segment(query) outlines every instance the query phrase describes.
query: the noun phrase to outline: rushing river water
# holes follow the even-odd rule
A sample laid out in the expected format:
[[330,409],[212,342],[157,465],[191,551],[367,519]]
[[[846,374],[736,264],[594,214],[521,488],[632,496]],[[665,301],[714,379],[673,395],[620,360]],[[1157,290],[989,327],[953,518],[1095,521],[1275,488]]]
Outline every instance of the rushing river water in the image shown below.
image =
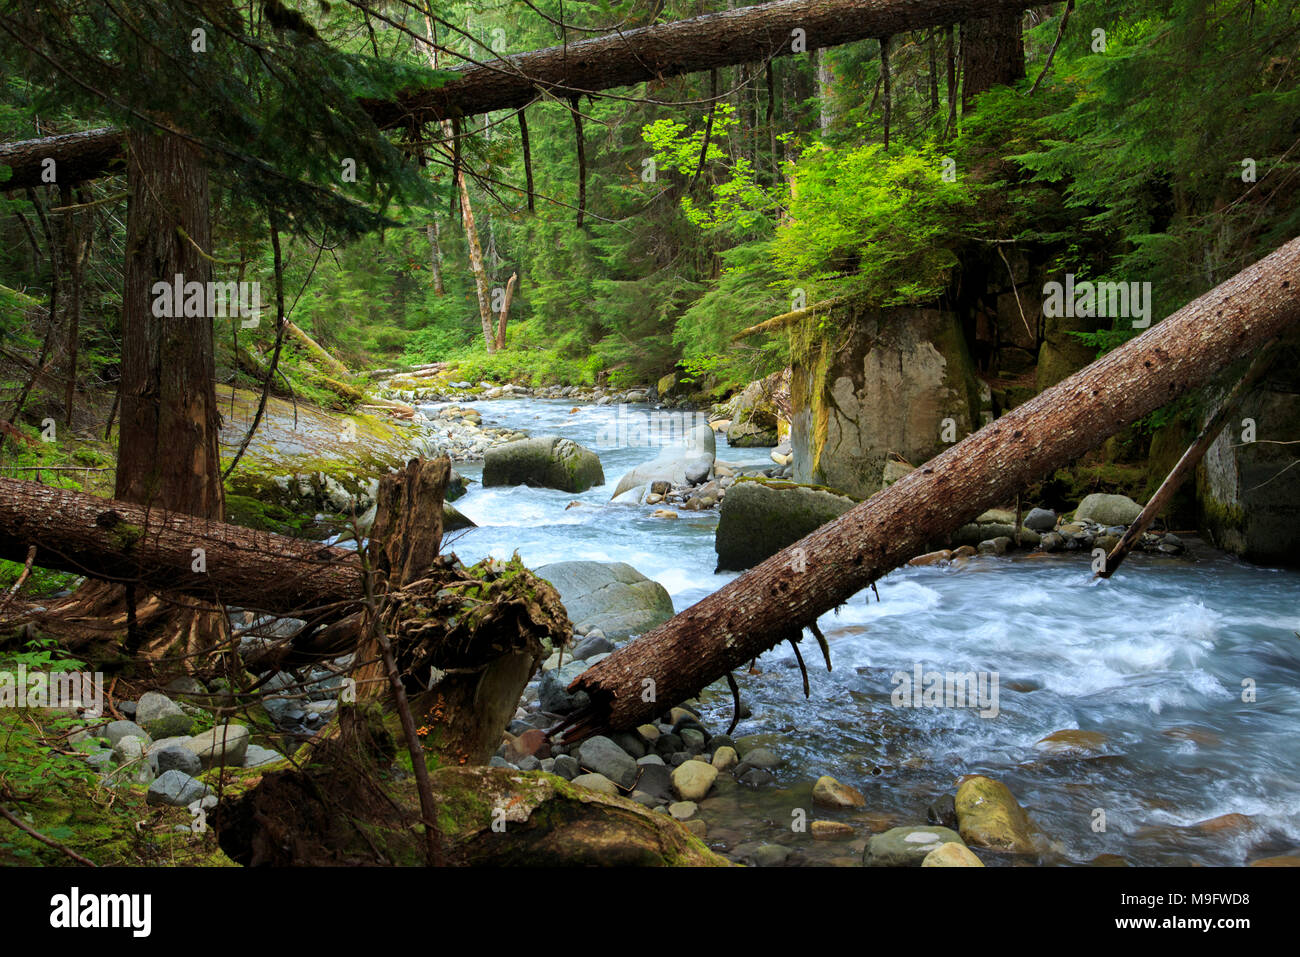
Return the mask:
[[[1183,559],[1132,556],[1113,580],[1094,583],[1084,554],[973,559],[962,568],[903,568],[880,580],[878,603],[868,590],[819,620],[832,648],[834,671],[828,674],[812,641],[804,642],[813,695],[807,700],[788,644],[760,658],[761,675],[737,675],[751,713],[733,735],[770,734],[772,748],[785,759],[777,785],[731,796],[727,805],[752,824],[739,838],[799,843],[808,861],[848,863],[846,848],[791,837],[790,807],[811,807],[808,790],[815,777],[827,773],[864,791],[870,813],[847,816],[875,827],[925,823],[926,806],[965,773],[982,773],[1003,781],[1057,845],[1061,862],[1084,863],[1110,853],[1136,864],[1238,864],[1300,848],[1300,573],[1253,567],[1195,544]],[[608,504],[614,486],[625,471],[657,454],[648,448],[602,448],[596,443],[616,415],[614,406],[573,408],[564,401],[502,400],[477,404],[485,424],[563,435],[599,452],[608,484],[579,495],[544,489],[472,487],[455,505],[481,527],[452,535],[449,546],[465,561],[519,554],[529,566],[574,559],[626,562],[667,587],[679,612],[730,581],[735,574],[713,574],[716,513],[680,511],[677,521],[651,518],[651,508]],[[919,663],[923,671],[995,673],[998,715],[982,717],[977,708],[898,708],[891,700],[899,671],[911,675]],[[1075,728],[1104,733],[1099,752],[1054,757],[1034,747],[1048,733]],[[732,712],[724,683],[703,694],[705,726],[724,731]],[[717,457],[730,464],[770,463],[766,449],[729,449],[720,437]],[[1246,815],[1204,829],[1193,825],[1228,814]],[[710,834],[736,835],[710,821]],[[482,467],[457,466],[476,480]]]

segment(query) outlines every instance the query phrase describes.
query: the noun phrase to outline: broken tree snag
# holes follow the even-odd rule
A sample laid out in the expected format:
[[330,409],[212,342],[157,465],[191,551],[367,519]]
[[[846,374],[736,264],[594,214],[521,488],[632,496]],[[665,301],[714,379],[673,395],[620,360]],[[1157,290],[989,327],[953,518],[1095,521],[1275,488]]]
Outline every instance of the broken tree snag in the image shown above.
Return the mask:
[[[533,101],[540,91],[561,98],[713,69],[795,54],[792,41],[796,28],[818,47],[830,47],[871,37],[889,36],[1003,12],[1016,14],[1037,4],[1031,0],[779,0],[738,9],[633,29],[448,70],[455,78],[438,88],[400,93],[391,100],[361,100],[361,105],[380,127],[391,128],[519,108]],[[40,160],[49,156],[63,162],[77,150],[86,153],[78,163],[60,168],[59,182],[77,182],[103,175],[121,160],[123,133],[115,130],[99,130],[95,150],[63,136],[0,145],[0,164],[15,165],[14,179],[0,185],[0,190],[40,186]]]
[[[568,617],[552,585],[532,575],[516,557],[507,562],[489,559],[467,569],[450,556],[441,556],[421,579],[398,588],[390,583],[379,624],[390,638],[414,719],[421,727],[424,748],[444,765],[485,765],[498,747],[525,687],[543,658],[542,639],[547,638],[557,648],[571,633]],[[358,661],[371,661],[356,673],[360,700],[382,696],[386,680],[373,643],[365,639],[358,650]]]
[[[926,543],[947,534],[1030,483],[1071,462],[1143,416],[1193,390],[1243,356],[1254,353],[1300,318],[1300,240],[1296,238],[1114,351],[983,428],[878,493],[584,672],[569,687],[589,693],[591,703],[560,726],[569,741],[608,729],[628,729],[651,719],[669,704],[687,700],[714,681],[763,652],[925,549]],[[642,698],[645,679],[653,680],[656,694],[651,702]]]
[[1184,480],[1191,474],[1227,423],[1241,399],[1268,369],[1276,355],[1275,344],[1270,344],[1259,353],[1245,373],[1176,464],[1139,515],[1107,556],[1103,567],[1093,578],[1110,578],[1158,515],[1162,512]]
[[[508,562],[486,561],[466,570],[452,557],[440,557],[442,503],[451,464],[445,456],[432,461],[413,460],[402,473],[381,480],[368,555],[382,594],[367,614],[378,612],[377,630],[365,622],[356,660],[366,662],[356,673],[361,702],[387,696],[385,660],[391,654],[415,723],[422,727],[425,749],[437,755],[441,764],[486,764],[496,750],[523,691],[543,657],[543,637],[558,647],[571,633],[568,617],[553,587],[532,575],[516,558]],[[383,647],[385,635],[392,649]]]
[[516,283],[518,278],[517,272],[513,272],[508,281],[504,293],[504,301],[499,316],[496,334],[496,346],[497,350],[505,349],[505,337],[510,308]]

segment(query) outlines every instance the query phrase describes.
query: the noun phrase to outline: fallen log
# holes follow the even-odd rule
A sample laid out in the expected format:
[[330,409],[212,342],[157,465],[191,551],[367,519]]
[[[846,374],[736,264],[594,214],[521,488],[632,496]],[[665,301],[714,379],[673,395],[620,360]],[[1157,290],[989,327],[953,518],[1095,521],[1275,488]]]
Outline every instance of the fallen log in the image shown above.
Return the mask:
[[36,565],[115,583],[135,583],[145,591],[177,593],[279,613],[357,601],[363,593],[362,571],[355,552],[314,542],[56,488],[28,481],[0,478],[0,558],[23,561],[28,545],[38,546]]
[[1134,339],[956,444],[895,483],[584,672],[569,687],[588,694],[591,702],[551,730],[571,742],[610,729],[626,729],[644,723],[782,641],[795,640],[824,614],[986,509],[1008,499],[1026,485],[1072,461],[1137,420],[1202,385],[1241,358],[1254,353],[1300,318],[1300,239],[1294,239]]
[[[912,30],[1025,10],[1035,5],[1031,0],[777,0],[767,3],[623,31],[452,69],[453,79],[438,89],[401,93],[391,100],[361,100],[379,127],[405,126],[522,107],[544,93],[562,98],[722,67],[758,62],[868,38],[893,36]],[[14,167],[14,175],[0,190],[39,186],[42,160],[53,157],[60,163],[58,183],[69,185],[103,175],[121,160],[122,132],[103,128],[87,133],[0,145],[0,163]]]

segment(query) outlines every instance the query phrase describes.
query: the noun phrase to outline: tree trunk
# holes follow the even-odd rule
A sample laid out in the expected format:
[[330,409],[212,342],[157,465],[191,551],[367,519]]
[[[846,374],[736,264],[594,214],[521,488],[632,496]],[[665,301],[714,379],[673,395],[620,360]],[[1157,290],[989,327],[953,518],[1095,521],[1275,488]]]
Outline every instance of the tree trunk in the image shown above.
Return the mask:
[[962,100],[963,112],[969,109],[974,97],[998,85],[1010,85],[1026,76],[1020,11],[1010,11],[994,16],[965,21],[962,25],[962,69],[963,77]]
[[[395,99],[362,101],[369,114],[384,128],[519,108],[545,92],[560,98],[733,65],[791,55],[794,30],[802,30],[811,50],[1009,11],[1017,13],[1036,4],[1031,0],[778,0],[730,11],[644,27],[454,69],[458,78],[437,89],[400,94]],[[15,165],[15,177],[0,190],[40,184],[40,160],[48,156],[65,157],[64,136],[0,146],[0,162]],[[93,149],[84,142],[77,144],[78,161],[65,172],[78,181],[104,175],[110,161],[120,161],[121,133],[117,133],[117,149],[110,148],[115,133],[97,130]]]
[[474,276],[486,351],[490,354],[495,351],[495,340],[494,336],[487,276],[470,197],[463,169],[457,166],[456,179],[460,200],[463,224],[466,232],[468,252],[471,268]]
[[606,729],[627,729],[649,720],[777,644],[796,638],[816,619],[986,509],[1006,500],[1024,486],[1067,464],[1137,420],[1199,386],[1243,356],[1252,354],[1300,318],[1300,239],[1295,239],[1129,342],[966,438],[886,489],[772,557],[579,676],[570,687],[590,694],[591,706],[568,717],[558,728],[572,741]]
[[496,334],[496,349],[500,350],[505,348],[505,338],[509,313],[514,290],[517,280],[517,272],[513,272],[506,286],[502,308],[499,315]]
[[173,284],[176,276],[206,285],[211,277],[211,264],[199,252],[211,250],[207,172],[198,150],[177,136],[131,135],[130,196],[128,215],[122,321],[119,443],[115,498],[219,521],[223,514],[224,498],[219,469],[218,436],[220,421],[214,385],[213,323],[212,316],[186,316],[176,307],[174,317],[154,316],[155,283]]

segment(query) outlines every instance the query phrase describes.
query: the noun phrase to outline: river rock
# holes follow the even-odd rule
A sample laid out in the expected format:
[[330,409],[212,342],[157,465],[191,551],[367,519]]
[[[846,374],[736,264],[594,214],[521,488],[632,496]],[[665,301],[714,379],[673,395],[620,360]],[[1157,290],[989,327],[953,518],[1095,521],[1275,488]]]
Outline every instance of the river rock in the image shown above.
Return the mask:
[[699,801],[708,794],[718,776],[718,769],[702,761],[686,760],[670,774],[673,788],[681,801]]
[[713,754],[712,761],[713,766],[720,771],[726,771],[738,764],[738,758],[737,753],[733,747],[727,746],[723,746],[718,748]]
[[190,776],[195,776],[203,769],[200,759],[192,750],[180,744],[172,744],[159,750],[150,750],[150,756],[158,774],[162,775],[171,770],[178,770]]
[[946,842],[928,853],[922,861],[921,867],[984,867],[983,862],[968,848],[962,844],[954,842]]
[[185,807],[196,801],[202,801],[210,792],[210,788],[191,776],[179,770],[171,769],[159,776],[149,787],[146,798],[146,803],[152,806],[157,805]]
[[921,866],[928,855],[945,843],[954,843],[963,846],[960,835],[948,828],[932,825],[897,827],[871,837],[868,841],[863,853],[863,866],[875,867]]
[[1035,743],[1035,749],[1053,755],[1075,755],[1097,753],[1103,751],[1108,737],[1100,732],[1077,729],[1065,729],[1047,735]]
[[204,768],[220,765],[235,767],[242,767],[250,737],[249,729],[241,725],[231,724],[217,726],[190,739],[186,744],[199,758]]
[[540,707],[545,711],[552,714],[568,714],[586,705],[590,701],[587,693],[582,691],[570,692],[567,687],[588,667],[586,661],[572,660],[561,667],[544,673],[539,684]]
[[572,783],[578,786],[587,788],[596,792],[613,796],[618,796],[620,792],[617,785],[612,781],[600,773],[585,773],[572,778]]
[[1033,837],[1034,826],[1009,789],[1002,783],[979,774],[965,779],[958,788],[955,800],[960,835],[967,844],[1023,854],[1035,853]]
[[559,755],[554,758],[553,773],[568,780],[572,780],[581,774],[581,770],[576,758],[569,755]]
[[668,487],[697,484],[712,474],[716,452],[716,440],[713,431],[706,422],[701,422],[686,431],[683,445],[664,449],[657,457],[632,469],[621,478],[611,498],[616,498],[623,493],[639,486],[646,486],[650,491],[661,495],[666,493],[658,483],[668,483]]
[[840,782],[830,775],[823,775],[814,784],[812,795],[814,804],[824,807],[835,808],[860,807],[865,806],[866,802],[865,797],[857,790]]
[[541,436],[507,443],[488,450],[485,456],[482,483],[484,487],[524,485],[557,489],[572,493],[582,492],[605,481],[601,464],[595,453],[559,436]]
[[606,736],[595,736],[584,740],[579,747],[577,755],[580,765],[585,769],[602,775],[617,784],[625,790],[630,790],[637,781],[638,769],[635,759]]
[[581,640],[573,649],[572,656],[579,660],[586,660],[596,655],[615,651],[615,645],[601,632],[595,635],[589,635]]
[[1051,532],[1056,526],[1056,514],[1051,510],[1035,507],[1025,517],[1023,523],[1025,527],[1040,532]]
[[571,621],[579,628],[599,627],[605,636],[614,642],[622,641],[634,634],[641,634],[668,620],[674,613],[672,600],[665,588],[624,563],[605,563],[590,561],[567,561],[544,565],[534,570],[536,575],[550,582],[556,589]]
[[103,736],[107,738],[111,747],[115,747],[122,738],[129,736],[137,737],[146,743],[152,742],[152,738],[145,730],[133,721],[120,720],[111,722],[105,727]]
[[780,551],[852,508],[855,503],[852,499],[822,489],[785,482],[767,482],[744,478],[731,486],[721,504],[719,520],[715,535],[715,547],[718,557],[717,571],[748,569]]
[[144,728],[153,739],[189,734],[195,721],[167,696],[156,692],[146,692],[138,701],[135,721],[139,726]]
[[112,749],[112,761],[122,767],[122,773],[131,780],[141,783],[146,783],[153,778],[153,770],[151,764],[144,757],[145,740],[134,735],[126,735],[119,739]]
[[1094,493],[1087,496],[1081,501],[1074,514],[1075,523],[1087,521],[1106,526],[1120,525],[1126,526],[1132,523],[1138,517],[1142,510],[1141,506],[1126,496],[1114,494]]

